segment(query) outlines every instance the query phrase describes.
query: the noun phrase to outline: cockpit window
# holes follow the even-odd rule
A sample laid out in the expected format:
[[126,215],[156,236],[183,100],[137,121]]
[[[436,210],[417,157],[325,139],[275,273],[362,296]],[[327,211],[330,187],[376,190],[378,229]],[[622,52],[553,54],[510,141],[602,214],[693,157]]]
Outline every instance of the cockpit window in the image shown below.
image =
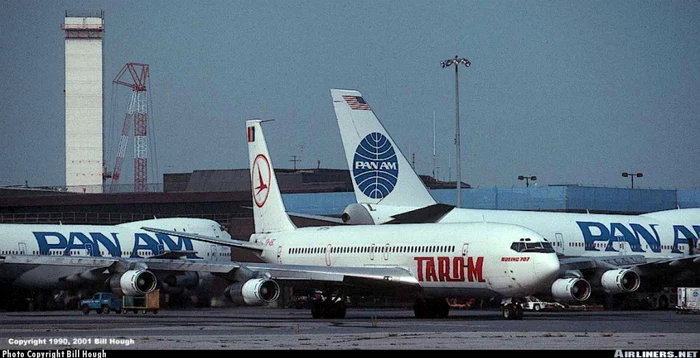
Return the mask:
[[511,249],[517,252],[532,252],[547,253],[551,253],[555,252],[550,242],[515,242],[511,245]]

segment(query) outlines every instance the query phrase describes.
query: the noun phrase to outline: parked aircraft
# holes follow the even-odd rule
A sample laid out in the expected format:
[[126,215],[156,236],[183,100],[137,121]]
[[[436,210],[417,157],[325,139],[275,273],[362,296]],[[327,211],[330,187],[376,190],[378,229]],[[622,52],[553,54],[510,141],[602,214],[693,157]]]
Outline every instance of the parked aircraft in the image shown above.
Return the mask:
[[[182,258],[220,262],[231,261],[230,250],[227,246],[213,245],[180,237],[148,232],[140,228],[145,225],[156,225],[174,230],[206,234],[225,239],[231,237],[216,221],[194,218],[163,218],[112,225],[8,224],[0,224],[0,284],[7,288],[8,294],[2,296],[0,309],[24,309],[29,301],[38,309],[60,306],[83,290],[110,289],[119,294],[134,295],[145,294],[159,287],[165,293],[209,301],[216,289],[216,279],[207,272],[195,272],[183,265]],[[60,292],[61,302],[54,302],[54,297]]]
[[[255,231],[249,242],[233,243],[252,245],[267,264],[245,263],[225,274],[236,281],[227,292],[231,298],[247,304],[268,304],[278,297],[281,283],[292,287],[322,292],[322,296],[312,302],[311,317],[344,318],[346,310],[345,302],[348,295],[390,296],[415,299],[414,312],[417,317],[446,317],[450,309],[446,297],[507,297],[514,303],[503,306],[503,316],[510,319],[522,318],[522,301],[526,296],[544,289],[572,290],[571,280],[556,280],[559,262],[551,246],[533,231],[516,225],[485,223],[421,224],[308,227],[297,228],[286,213],[259,119],[246,122],[251,175]],[[232,244],[213,238],[150,227],[143,227],[147,230],[169,235],[176,235],[218,244]]]
[[[640,296],[657,299],[652,304],[660,308],[668,307],[669,297],[664,288],[688,280],[697,281],[700,257],[692,252],[700,235],[700,209],[679,209],[636,215],[581,214],[577,213],[471,209],[442,204],[435,200],[399,149],[360,92],[353,90],[332,89],[331,94],[348,165],[350,169],[357,203],[349,205],[343,213],[343,221],[348,224],[416,223],[497,222],[525,226],[542,235],[553,246],[561,261],[562,276],[586,280],[598,297],[610,299],[612,294],[636,292]],[[574,302],[589,299],[585,294],[570,298]]]

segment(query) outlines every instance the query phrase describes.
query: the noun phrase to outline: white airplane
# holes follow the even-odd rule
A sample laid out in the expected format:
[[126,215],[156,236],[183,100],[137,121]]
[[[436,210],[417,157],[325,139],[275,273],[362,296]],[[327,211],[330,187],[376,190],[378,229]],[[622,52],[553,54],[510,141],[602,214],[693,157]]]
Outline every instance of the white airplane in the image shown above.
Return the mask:
[[[349,295],[408,297],[416,298],[414,309],[416,317],[446,317],[450,309],[446,297],[490,298],[495,297],[512,298],[513,304],[503,305],[503,317],[511,319],[522,318],[522,301],[527,295],[546,289],[571,290],[571,280],[555,280],[559,267],[559,262],[551,246],[533,231],[516,225],[485,223],[421,224],[310,227],[296,228],[286,212],[263,134],[260,120],[248,120],[247,126],[255,231],[247,244],[255,247],[266,264],[239,263],[240,267],[227,274],[238,281],[227,291],[231,298],[249,304],[270,303],[279,296],[279,281],[289,286],[323,292],[320,298],[312,303],[312,317],[345,318],[345,298]],[[146,230],[220,244],[231,244],[201,235],[190,235],[145,226]]]
[[139,295],[148,293],[159,287],[164,293],[177,294],[205,299],[215,290],[214,277],[207,272],[192,272],[180,259],[203,260],[210,262],[225,262],[231,260],[229,247],[209,244],[180,237],[151,233],[140,228],[145,225],[156,225],[174,230],[206,234],[225,239],[230,237],[216,221],[194,218],[163,218],[113,225],[6,224],[0,224],[0,284],[15,293],[4,295],[3,302],[6,309],[21,309],[27,298],[37,300],[40,307],[50,307],[52,297],[57,291],[77,293],[81,290],[100,289],[110,289],[118,294]]
[[[698,278],[699,256],[690,254],[700,236],[700,209],[678,209],[638,215],[615,215],[457,208],[436,202],[360,93],[354,90],[331,89],[331,94],[357,202],[346,207],[342,217],[346,224],[368,224],[432,222],[446,223],[487,221],[520,225],[534,230],[550,242],[561,259],[562,275],[586,280],[599,295],[635,292],[662,292],[662,287],[674,285],[674,279]],[[585,301],[588,290],[580,290],[582,294],[575,297],[553,297],[561,301]],[[657,302],[662,308],[669,304],[667,296],[665,302]]]

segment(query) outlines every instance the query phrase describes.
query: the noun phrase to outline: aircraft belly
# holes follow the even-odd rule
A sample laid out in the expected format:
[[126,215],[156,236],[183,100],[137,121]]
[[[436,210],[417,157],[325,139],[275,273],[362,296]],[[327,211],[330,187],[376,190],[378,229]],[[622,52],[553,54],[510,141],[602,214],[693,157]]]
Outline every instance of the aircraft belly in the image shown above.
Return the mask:
[[74,274],[85,272],[86,268],[84,267],[66,266],[42,265],[38,265],[28,269],[26,264],[23,268],[18,267],[17,278],[14,282],[15,285],[27,288],[38,288],[42,289],[59,288],[63,286],[60,279]]
[[3,267],[0,271],[0,283],[5,284],[14,284],[15,281],[19,276],[28,271],[35,268],[38,265],[28,265],[24,264],[20,265],[16,264],[2,264],[0,267]]
[[503,295],[482,285],[479,287],[424,287],[423,290],[426,296],[455,297],[471,298],[486,297],[499,297]]

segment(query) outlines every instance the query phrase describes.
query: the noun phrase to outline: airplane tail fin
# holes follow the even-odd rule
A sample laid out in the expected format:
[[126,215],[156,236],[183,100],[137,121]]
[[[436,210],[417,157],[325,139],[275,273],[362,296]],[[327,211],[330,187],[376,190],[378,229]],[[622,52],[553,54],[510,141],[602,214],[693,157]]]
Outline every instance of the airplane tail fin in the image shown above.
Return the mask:
[[261,126],[262,120],[247,120],[246,124],[252,192],[255,232],[260,233],[292,230],[296,228],[287,214],[273,168]]
[[401,206],[425,206],[437,204],[420,178],[415,172],[362,96],[360,92],[353,90],[331,89],[331,94],[345,152],[346,158],[353,180],[353,184],[357,202],[364,204],[379,204]]

